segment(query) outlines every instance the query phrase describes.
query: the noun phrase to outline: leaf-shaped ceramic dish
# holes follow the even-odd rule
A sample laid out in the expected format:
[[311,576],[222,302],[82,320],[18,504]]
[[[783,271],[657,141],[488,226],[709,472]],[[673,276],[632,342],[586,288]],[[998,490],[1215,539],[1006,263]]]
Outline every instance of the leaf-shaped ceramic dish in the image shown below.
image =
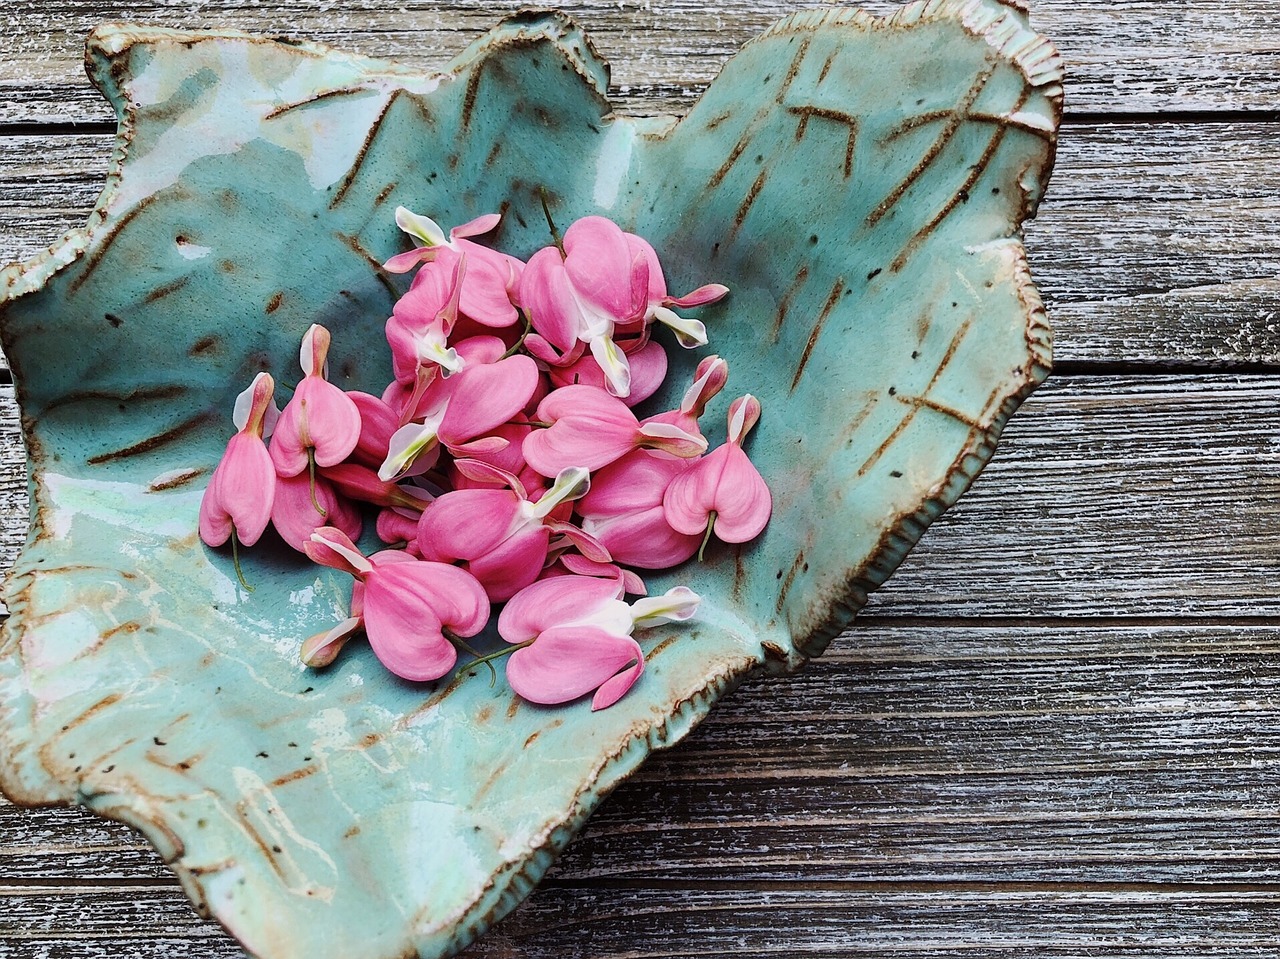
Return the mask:
[[[822,649],[987,460],[1005,417],[1047,372],[1050,338],[1018,237],[1050,170],[1060,99],[1060,61],[1015,4],[988,0],[930,0],[882,21],[851,11],[801,13],[782,21],[736,56],[684,120],[615,118],[606,103],[607,69],[575,26],[556,14],[524,14],[504,22],[433,77],[305,44],[110,26],[89,40],[90,73],[121,116],[115,166],[91,222],[32,263],[3,273],[3,340],[18,386],[32,473],[33,530],[7,586],[10,617],[0,648],[0,770],[6,792],[22,803],[76,802],[139,827],[167,857],[193,899],[260,957],[434,957],[462,947],[524,896],[597,802],[653,750],[682,738],[724,692],[756,669],[791,670]],[[619,705],[593,716],[586,701],[555,709],[533,707],[479,678],[424,686],[394,681],[364,649],[350,648],[330,671],[312,674],[297,663],[298,641],[344,616],[346,577],[267,550],[250,560],[256,593],[237,590],[228,556],[203,548],[195,534],[198,499],[228,434],[231,399],[259,368],[293,380],[299,334],[317,320],[335,331],[333,378],[346,388],[372,388],[389,378],[382,324],[400,287],[377,264],[403,247],[390,213],[401,203],[453,224],[496,209],[505,214],[497,243],[524,256],[546,241],[537,193],[544,188],[560,223],[602,212],[655,243],[676,289],[722,280],[734,293],[703,313],[737,391],[757,393],[765,411],[750,448],[775,493],[774,518],[761,540],[650,581],[654,591],[685,580],[706,597],[700,623],[646,638],[650,668]],[[692,358],[682,354],[668,394],[681,390]]]

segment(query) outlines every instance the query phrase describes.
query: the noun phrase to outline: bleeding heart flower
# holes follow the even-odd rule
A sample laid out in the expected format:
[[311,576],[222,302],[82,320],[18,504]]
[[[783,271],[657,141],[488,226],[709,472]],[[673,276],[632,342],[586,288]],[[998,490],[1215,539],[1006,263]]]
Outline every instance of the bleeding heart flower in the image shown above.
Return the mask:
[[486,214],[451,230],[447,237],[440,226],[429,217],[413,213],[404,207],[398,207],[395,214],[397,225],[413,239],[417,249],[391,257],[384,266],[387,270],[399,273],[408,272],[420,263],[438,260],[447,253],[465,254],[468,262],[467,282],[461,292],[460,309],[465,316],[487,327],[500,328],[510,326],[518,320],[518,312],[512,302],[512,296],[518,286],[525,264],[516,258],[473,242],[466,238],[491,232],[500,222],[500,214]]
[[567,468],[535,503],[530,500],[517,479],[483,463],[460,459],[456,465],[482,479],[502,478],[511,489],[461,489],[444,493],[423,511],[418,530],[417,544],[424,559],[458,564],[469,570],[483,585],[494,602],[504,601],[535,580],[548,560],[553,535],[564,536],[598,562],[610,562],[610,555],[594,540],[556,515],[569,512],[566,504],[589,490],[589,474],[584,468]]
[[593,386],[574,385],[554,390],[538,405],[536,419],[551,425],[546,429],[535,429],[523,442],[523,453],[528,464],[544,475],[550,477],[571,466],[581,466],[589,470],[596,470],[620,458],[631,450],[642,447],[660,450],[682,458],[698,456],[707,449],[706,440],[666,423],[649,423],[642,426],[627,406],[619,399]]
[[[665,379],[668,367],[668,358],[665,350],[658,341],[648,340],[640,349],[627,355],[631,376],[630,393],[622,398],[628,407],[634,407],[654,394]],[[549,366],[548,371],[551,383],[556,387],[581,384],[607,390],[608,382],[604,373],[593,355],[585,354],[567,366]]]
[[350,457],[350,461],[377,470],[386,458],[391,437],[400,425],[398,414],[390,405],[377,396],[357,391],[349,391],[347,395],[356,406],[361,418],[361,433],[357,444]]
[[704,534],[707,540],[713,531],[724,542],[739,543],[751,540],[761,532],[769,519],[772,504],[769,489],[742,449],[743,440],[759,418],[761,410],[758,400],[749,394],[734,401],[729,409],[727,441],[670,482],[663,500],[664,516],[673,529],[683,534]]
[[723,389],[727,382],[728,368],[727,362],[714,354],[703,359],[696,368],[694,381],[683,397],[680,405],[676,410],[660,413],[645,419],[641,424],[665,423],[676,427],[693,436],[703,437],[698,422],[709,401]]
[[686,561],[697,551],[701,537],[678,532],[667,522],[663,507],[664,494],[672,481],[693,466],[697,461],[658,455],[646,450],[636,450],[593,474],[591,490],[577,505],[583,530],[601,542],[617,562],[645,569],[665,569]]
[[275,495],[271,514],[272,524],[288,545],[299,551],[304,551],[304,545],[316,529],[327,526],[339,527],[351,539],[359,538],[362,527],[361,516],[357,505],[339,494],[331,482],[321,476],[312,477],[301,474],[293,477],[277,477]]
[[257,375],[250,386],[237,397],[232,419],[239,430],[231,439],[206,488],[199,511],[199,535],[208,546],[220,546],[234,534],[238,542],[250,547],[260,538],[270,519],[276,484],[276,473],[264,441],[280,414],[273,401],[274,380],[265,372]]
[[[445,630],[464,638],[474,636],[484,628],[490,613],[489,601],[479,583],[466,571],[453,566],[413,559],[400,551],[384,551],[365,558],[342,531],[327,526],[314,532],[306,545],[307,555],[317,563],[348,572],[364,585],[359,614],[373,650],[381,662],[396,675],[412,681],[431,681],[446,675],[456,663],[457,653]],[[309,651],[313,655],[327,644],[315,642]]]
[[570,575],[554,577],[534,583],[513,597],[499,616],[498,631],[504,640],[520,647],[511,655],[506,667],[508,682],[519,695],[532,702],[547,704],[566,703],[595,689],[592,710],[604,709],[618,701],[637,681],[645,669],[643,652],[631,635],[634,629],[692,618],[701,599],[686,587],[677,587],[661,597],[644,598],[629,606],[623,600],[623,584],[613,579]]
[[446,250],[418,272],[409,291],[397,301],[385,327],[385,334],[392,353],[392,368],[396,381],[411,393],[410,407],[439,374],[447,376],[462,369],[463,360],[447,342],[459,315],[459,305],[468,266],[466,257]]
[[354,401],[341,390],[325,380],[330,337],[326,328],[314,323],[303,337],[299,363],[305,375],[281,414],[272,437],[270,451],[277,473],[282,477],[293,477],[314,466],[333,466],[345,460],[357,446],[361,432],[360,413]]
[[505,356],[502,342],[496,336],[473,337],[458,344],[458,352],[465,360],[465,368],[455,376],[435,381],[423,391],[410,411],[411,419],[390,438],[388,453],[377,474],[385,480],[410,473],[418,457],[442,444],[457,456],[466,456],[497,452],[507,447],[509,440],[491,434],[527,407],[539,384],[539,372],[532,358],[522,355]]
[[684,308],[700,306],[716,302],[728,294],[730,289],[720,284],[705,285],[681,297],[672,297],[668,295],[665,278],[655,250],[646,240],[629,232],[626,236],[632,255],[644,258],[647,268],[648,287],[645,320],[649,323],[655,321],[667,326],[674,332],[680,345],[686,348],[706,345],[708,341],[705,326],[700,321],[679,316],[670,308],[676,306]]
[[[303,642],[300,652],[300,657],[304,665],[314,668],[321,668],[331,664],[348,641],[356,634],[364,629],[363,617],[365,588],[363,580],[357,578],[353,585],[349,617],[328,630],[314,635]],[[384,550],[369,557],[370,564],[377,565],[398,562],[410,562],[414,559],[405,552],[394,550]]]
[[590,560],[580,554],[565,552],[556,557],[555,561],[544,568],[538,580],[553,578],[557,576],[576,575],[607,578],[616,582],[622,587],[624,593],[639,596],[647,595],[647,587],[639,575],[614,563],[606,563]]
[[613,340],[616,325],[643,324],[649,288],[648,265],[642,253],[632,251],[622,230],[607,218],[592,216],[577,220],[565,233],[562,249],[548,246],[532,256],[520,282],[519,297],[537,334],[525,339],[530,352],[552,365],[569,365],[581,355],[580,343],[587,347],[603,372],[611,394],[623,397],[630,395],[631,374],[627,357]]
[[433,497],[426,491],[381,480],[373,469],[354,463],[346,463],[322,469],[319,474],[331,483],[342,496],[381,507],[402,507],[420,512]]
[[417,545],[417,534],[421,511],[400,507],[392,507],[380,510],[376,519],[376,533],[380,540],[389,545],[404,544],[405,551],[417,557],[421,555]]
[[456,460],[448,465],[447,472],[450,489],[503,488],[509,486],[504,474],[513,474],[528,493],[531,499],[536,499],[548,484],[547,479],[527,465],[522,454],[522,443],[532,430],[532,426],[516,423],[506,423],[491,431],[490,435],[505,439],[508,445],[503,448],[469,453],[462,461],[480,461],[501,471],[500,475],[482,478],[473,471],[459,470]]

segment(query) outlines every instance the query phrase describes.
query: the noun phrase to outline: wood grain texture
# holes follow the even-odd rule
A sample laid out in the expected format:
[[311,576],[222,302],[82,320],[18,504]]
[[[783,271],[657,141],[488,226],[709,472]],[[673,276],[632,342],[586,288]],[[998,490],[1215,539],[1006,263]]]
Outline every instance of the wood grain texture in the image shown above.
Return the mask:
[[[125,20],[192,29],[222,27],[329,42],[368,55],[392,58],[426,69],[440,66],[504,14],[528,5],[521,0],[407,0],[391,7],[376,0],[297,4],[276,0],[209,0],[203,3],[78,1],[60,3],[55,17],[45,0],[11,0],[0,28],[0,47],[8,59],[0,80],[0,122],[79,122],[108,119],[108,111],[84,79],[80,64],[84,37],[101,20]],[[1245,4],[1190,0],[1173,5],[1155,0],[1135,0],[1118,5],[1110,0],[1035,0],[1033,25],[1059,43],[1070,75],[1069,111],[1099,113],[1274,109],[1280,89],[1280,4],[1274,0]],[[682,112],[741,44],[793,9],[821,4],[778,0],[718,0],[712,3],[660,0],[643,4],[610,0],[580,0],[557,5],[579,20],[612,66],[616,98],[623,109],[639,112]],[[868,0],[860,5],[878,14],[894,9],[892,0]]]
[[[1280,364],[1280,246],[1275,242],[1273,225],[1280,214],[1280,138],[1275,127],[1262,123],[1180,124],[1121,123],[1069,127],[1063,136],[1051,189],[1037,219],[1027,225],[1028,255],[1054,325],[1056,358],[1059,363],[1176,364]],[[0,137],[0,263],[28,258],[86,220],[106,172],[111,136],[92,135]]]
[[[1280,926],[1280,796],[1275,789],[1274,738],[1280,694],[1280,627],[1237,624],[1194,626],[1071,623],[916,625],[880,620],[840,638],[825,658],[797,676],[751,684],[732,696],[685,744],[656,757],[604,805],[528,904],[467,954],[475,957],[580,955],[646,955],[943,955],[966,944],[982,955],[1084,955],[1128,948],[1142,955],[1266,955]],[[107,944],[126,955],[177,935],[200,942],[200,955],[236,955],[188,910],[158,858],[124,829],[67,809],[30,814],[0,805],[0,834],[17,835],[0,860],[0,943],[62,942],[68,956],[104,955]],[[49,842],[61,832],[75,839],[61,846]],[[77,878],[50,885],[49,874]]]

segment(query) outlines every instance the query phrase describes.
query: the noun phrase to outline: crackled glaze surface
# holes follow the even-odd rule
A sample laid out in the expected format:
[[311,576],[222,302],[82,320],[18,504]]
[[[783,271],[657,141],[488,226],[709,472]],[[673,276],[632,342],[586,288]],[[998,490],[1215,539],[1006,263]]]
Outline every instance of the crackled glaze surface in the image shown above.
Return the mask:
[[[754,668],[793,669],[824,646],[984,463],[1005,417],[1048,370],[1048,332],[1016,236],[1050,169],[1060,90],[1058,57],[1013,7],[991,0],[913,4],[889,22],[849,12],[796,14],[745,48],[684,120],[614,118],[604,98],[608,71],[573,24],[549,13],[507,20],[434,77],[305,45],[112,26],[90,40],[93,75],[123,119],[117,167],[90,225],[23,270],[4,273],[3,335],[23,403],[36,506],[31,538],[8,585],[12,615],[0,644],[0,777],[11,796],[28,803],[76,801],[141,827],[171,861],[193,898],[261,957],[439,955],[461,947],[522,897],[601,796],[655,748],[682,736],[723,692]],[[296,665],[297,642],[342,615],[347,583],[274,550],[253,554],[254,594],[236,589],[228,556],[205,549],[194,536],[196,504],[227,435],[230,400],[257,368],[291,379],[299,333],[316,320],[334,330],[333,379],[363,389],[387,377],[381,327],[400,284],[376,266],[402,243],[389,214],[399,202],[455,222],[498,208],[506,215],[496,242],[524,255],[546,240],[537,193],[543,188],[559,221],[601,211],[654,241],[677,288],[715,277],[734,289],[730,300],[704,311],[715,349],[731,361],[731,389],[759,394],[765,409],[751,451],[775,490],[775,517],[761,541],[649,582],[690,581],[708,600],[695,628],[649,635],[646,678],[619,706],[593,716],[585,702],[556,710],[529,706],[476,676],[425,687],[391,681],[366,650],[354,649],[323,674]]]

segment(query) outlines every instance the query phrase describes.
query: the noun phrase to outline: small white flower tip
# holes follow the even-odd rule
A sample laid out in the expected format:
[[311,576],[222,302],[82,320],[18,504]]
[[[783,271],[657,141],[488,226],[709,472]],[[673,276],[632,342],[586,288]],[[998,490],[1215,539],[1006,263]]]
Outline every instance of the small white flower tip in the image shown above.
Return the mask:
[[402,231],[408,234],[422,245],[431,246],[440,246],[446,244],[447,238],[439,225],[429,217],[412,212],[405,207],[399,205],[395,212],[395,222]]

